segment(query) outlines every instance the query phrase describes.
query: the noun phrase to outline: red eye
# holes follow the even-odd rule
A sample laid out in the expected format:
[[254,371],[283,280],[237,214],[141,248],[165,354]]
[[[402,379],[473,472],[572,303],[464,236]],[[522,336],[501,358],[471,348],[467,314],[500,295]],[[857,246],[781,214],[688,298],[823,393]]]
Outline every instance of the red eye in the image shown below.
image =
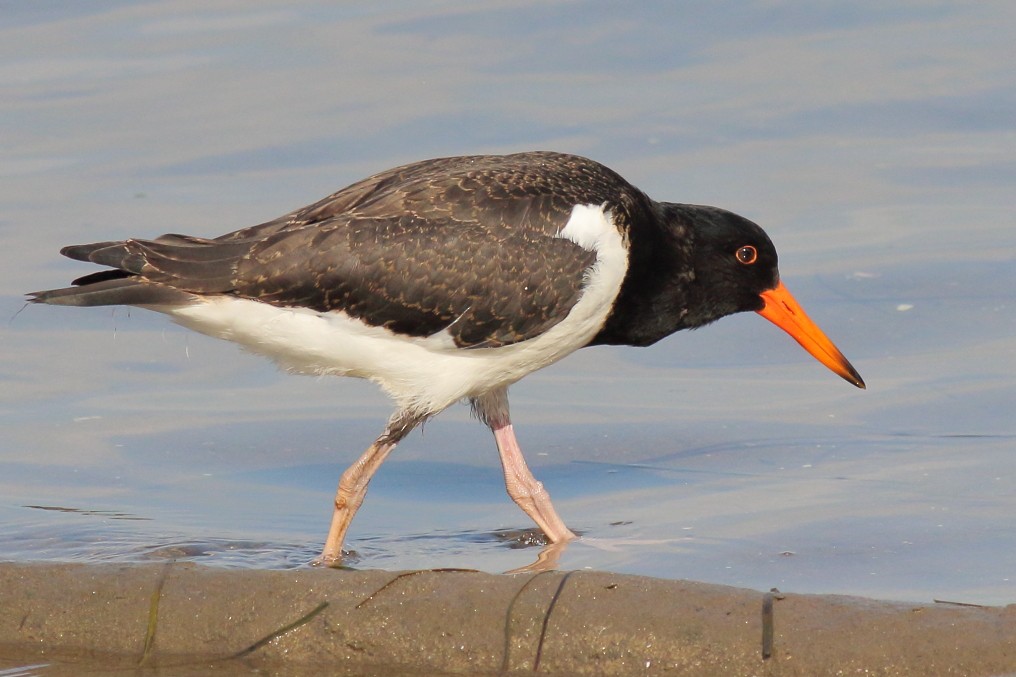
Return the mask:
[[755,263],[757,259],[757,251],[755,247],[748,245],[740,248],[736,251],[735,255],[738,261],[743,264],[748,265]]

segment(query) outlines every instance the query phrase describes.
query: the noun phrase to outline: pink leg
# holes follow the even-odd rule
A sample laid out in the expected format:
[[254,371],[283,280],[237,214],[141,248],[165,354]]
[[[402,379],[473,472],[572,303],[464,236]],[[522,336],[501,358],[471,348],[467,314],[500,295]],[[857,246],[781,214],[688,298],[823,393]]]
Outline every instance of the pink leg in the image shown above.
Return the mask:
[[541,483],[532,474],[526,463],[510,422],[506,388],[473,400],[474,410],[490,427],[493,432],[502,463],[507,491],[513,500],[542,530],[550,542],[559,543],[576,538],[575,534],[566,526],[553,507],[549,494]]
[[342,547],[346,532],[353,518],[364,499],[370,481],[375,473],[399,441],[419,423],[423,418],[397,413],[390,420],[384,432],[341,476],[334,502],[333,516],[328,535],[319,561],[327,566],[339,562],[342,556]]
[[509,422],[492,428],[501,458],[508,494],[524,512],[531,517],[553,544],[577,538],[575,534],[569,530],[554,508],[549,495],[542,483],[533,476],[526,463]]

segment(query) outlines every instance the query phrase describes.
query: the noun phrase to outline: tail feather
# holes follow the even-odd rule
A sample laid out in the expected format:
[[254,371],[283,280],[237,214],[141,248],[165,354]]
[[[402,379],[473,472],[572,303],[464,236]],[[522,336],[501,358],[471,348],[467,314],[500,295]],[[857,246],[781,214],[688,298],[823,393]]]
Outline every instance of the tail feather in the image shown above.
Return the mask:
[[146,258],[139,248],[132,246],[132,240],[122,241],[123,242],[99,243],[105,246],[91,245],[83,245],[78,247],[82,251],[91,246],[84,259],[79,259],[121,270],[134,274],[143,274],[146,263]]
[[179,305],[194,301],[197,298],[193,294],[161,284],[148,282],[131,277],[116,279],[109,279],[80,286],[28,293],[29,302],[53,305],[78,306],[134,305],[139,306]]
[[132,274],[122,270],[104,270],[96,272],[77,278],[71,282],[73,286],[82,286],[89,285],[108,280],[122,279],[132,277]]
[[234,261],[250,251],[252,243],[243,241],[230,243],[223,243],[197,238],[185,238],[185,236],[162,236],[153,241],[140,240],[128,240],[129,244],[136,245],[151,256],[176,261],[185,262],[206,263],[224,261]]
[[194,300],[196,294],[228,293],[234,288],[237,265],[250,251],[252,244],[249,240],[220,241],[175,234],[166,234],[152,240],[109,241],[63,247],[61,253],[70,258],[111,267],[73,280],[73,287],[36,292],[29,295],[31,302],[59,305],[91,306],[104,305],[161,305],[185,303]]
[[60,251],[62,255],[75,260],[91,262],[91,253],[98,250],[124,245],[124,241],[107,241],[105,242],[94,243],[79,245],[72,245],[63,247]]

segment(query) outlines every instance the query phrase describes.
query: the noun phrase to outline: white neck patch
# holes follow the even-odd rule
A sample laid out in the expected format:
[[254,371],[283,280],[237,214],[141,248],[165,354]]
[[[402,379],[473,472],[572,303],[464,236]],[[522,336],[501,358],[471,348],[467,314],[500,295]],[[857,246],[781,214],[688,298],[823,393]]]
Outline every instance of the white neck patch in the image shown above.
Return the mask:
[[571,241],[586,250],[600,252],[607,243],[619,240],[619,234],[609,211],[605,209],[605,205],[587,205],[579,204],[574,206],[568,223],[558,232],[557,236]]

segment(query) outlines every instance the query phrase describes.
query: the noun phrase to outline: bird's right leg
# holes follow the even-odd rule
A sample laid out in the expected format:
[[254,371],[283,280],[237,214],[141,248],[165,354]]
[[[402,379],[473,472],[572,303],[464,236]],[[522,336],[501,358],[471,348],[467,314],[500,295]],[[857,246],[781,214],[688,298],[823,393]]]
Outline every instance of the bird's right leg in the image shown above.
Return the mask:
[[331,524],[323,551],[318,561],[325,565],[333,565],[341,560],[344,537],[353,518],[364,499],[370,481],[375,473],[396,445],[402,439],[426,417],[421,415],[404,411],[398,411],[390,418],[384,431],[359,458],[341,476],[334,502],[334,510]]
[[471,404],[476,415],[489,426],[494,435],[502,464],[507,492],[512,499],[540,528],[550,543],[562,543],[577,538],[576,534],[567,527],[556,511],[543,484],[534,477],[526,462],[513,430],[509,412],[507,389],[502,387],[471,399]]

